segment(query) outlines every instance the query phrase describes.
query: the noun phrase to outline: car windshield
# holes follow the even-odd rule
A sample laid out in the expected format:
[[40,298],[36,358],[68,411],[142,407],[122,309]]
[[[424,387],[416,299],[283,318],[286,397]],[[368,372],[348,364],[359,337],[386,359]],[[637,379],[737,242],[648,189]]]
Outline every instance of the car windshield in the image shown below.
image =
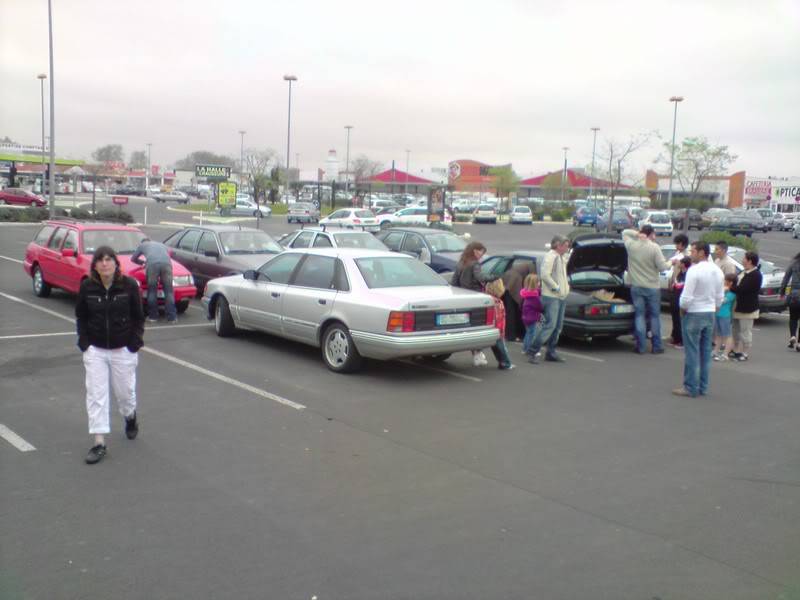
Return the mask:
[[519,213],[530,213],[531,211],[529,207],[521,206],[517,206],[519,207],[515,207],[514,212]]
[[462,252],[467,244],[462,238],[456,235],[444,232],[427,234],[426,233],[425,238],[434,253],[441,252]]
[[[783,270],[772,262],[767,260],[762,259],[759,263],[759,269],[762,274],[771,274]],[[736,247],[729,247],[728,251],[728,255],[739,263],[742,263],[746,252],[744,249]]]
[[478,206],[478,210],[481,211],[491,211],[495,210],[495,206],[486,204],[482,204]]
[[116,253],[121,255],[128,254],[133,254],[140,243],[145,236],[142,232],[126,230],[92,230],[83,232],[83,254],[92,254],[99,246],[109,246],[114,249]]
[[290,208],[290,210],[303,210],[303,211],[312,209],[312,205],[308,203],[294,203]]
[[379,250],[387,250],[387,247],[370,233],[366,232],[344,232],[334,234],[337,247],[344,248],[357,248]]
[[662,213],[654,213],[650,215],[650,221],[653,223],[670,223],[670,218],[666,214]]
[[355,216],[359,218],[373,218],[376,216],[375,215],[372,211],[368,210],[358,210],[356,211],[355,212]]
[[278,253],[283,250],[278,243],[266,233],[258,231],[236,231],[220,233],[219,235],[223,248],[225,254],[269,254]]
[[372,289],[379,288],[429,286],[448,286],[447,282],[422,262],[415,259],[402,257],[373,257],[356,259],[356,264],[367,286]]

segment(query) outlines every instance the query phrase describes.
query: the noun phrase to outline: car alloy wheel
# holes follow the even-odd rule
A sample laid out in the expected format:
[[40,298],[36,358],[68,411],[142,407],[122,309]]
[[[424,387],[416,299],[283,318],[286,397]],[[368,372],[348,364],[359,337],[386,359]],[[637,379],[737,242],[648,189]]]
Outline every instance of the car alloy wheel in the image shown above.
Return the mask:
[[41,268],[37,266],[34,268],[32,282],[34,294],[38,297],[46,297],[50,295],[51,287],[45,282]]
[[235,333],[235,325],[232,318],[227,300],[223,297],[219,297],[215,303],[214,320],[215,331],[219,337],[229,337]]
[[346,327],[339,323],[335,323],[326,330],[323,336],[322,351],[324,360],[329,369],[335,372],[345,373],[355,371],[360,365],[362,360]]

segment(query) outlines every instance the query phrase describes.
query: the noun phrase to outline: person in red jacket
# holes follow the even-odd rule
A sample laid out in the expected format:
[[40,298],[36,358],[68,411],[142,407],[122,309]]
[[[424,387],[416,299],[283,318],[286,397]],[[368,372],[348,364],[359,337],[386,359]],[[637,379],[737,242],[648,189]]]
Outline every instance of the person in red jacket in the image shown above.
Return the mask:
[[493,297],[495,308],[495,326],[500,332],[500,337],[491,349],[498,363],[499,370],[509,370],[515,368],[511,362],[505,340],[506,315],[505,308],[502,298],[505,292],[505,287],[501,279],[497,279],[485,285],[485,292]]

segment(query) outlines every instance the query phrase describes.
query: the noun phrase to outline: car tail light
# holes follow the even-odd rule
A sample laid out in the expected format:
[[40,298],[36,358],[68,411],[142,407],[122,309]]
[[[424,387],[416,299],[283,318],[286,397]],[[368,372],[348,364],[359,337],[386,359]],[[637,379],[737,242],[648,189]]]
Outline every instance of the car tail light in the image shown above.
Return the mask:
[[584,316],[591,317],[604,316],[609,314],[609,305],[584,305],[583,308]]
[[356,224],[360,224],[361,222],[361,220],[357,218],[356,218],[352,221]]
[[311,213],[308,211],[304,211],[305,216],[306,215],[308,215]]
[[414,331],[415,323],[415,314],[411,311],[391,311],[389,317],[387,324],[387,331],[392,332],[399,332],[406,333]]
[[496,320],[495,311],[495,307],[491,306],[486,309],[486,320],[484,324],[494,326]]

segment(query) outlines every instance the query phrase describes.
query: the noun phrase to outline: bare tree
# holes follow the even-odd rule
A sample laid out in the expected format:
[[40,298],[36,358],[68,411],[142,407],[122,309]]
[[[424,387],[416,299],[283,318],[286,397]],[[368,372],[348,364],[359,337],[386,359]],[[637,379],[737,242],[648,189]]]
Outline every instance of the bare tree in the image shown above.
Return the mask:
[[129,166],[134,169],[146,169],[148,165],[147,164],[147,155],[145,151],[135,151],[131,153],[129,161]]
[[607,223],[608,232],[613,231],[613,218],[615,197],[623,179],[628,179],[631,175],[627,170],[627,162],[633,154],[648,144],[653,134],[643,133],[630,136],[625,142],[613,139],[606,139],[599,154],[600,164],[608,165],[604,173],[609,183],[608,195],[610,200]]
[[278,167],[278,156],[275,150],[271,149],[262,150],[250,149],[246,149],[244,155],[244,163],[248,179],[253,189],[254,198],[257,204],[260,198],[268,192],[272,190],[273,186],[277,184],[273,176],[275,167]]
[[356,182],[368,179],[380,172],[383,168],[383,163],[379,161],[375,161],[362,154],[352,160],[350,166],[350,173],[353,174]]
[[124,151],[122,146],[118,144],[110,144],[97,148],[92,154],[92,158],[98,162],[124,162]]
[[[684,191],[688,192],[691,200],[695,199],[704,181],[711,177],[725,175],[729,167],[738,157],[730,152],[727,145],[714,146],[704,137],[688,137],[675,147],[674,175]],[[673,145],[669,142],[665,142],[662,154],[657,158],[656,162],[669,169]]]

